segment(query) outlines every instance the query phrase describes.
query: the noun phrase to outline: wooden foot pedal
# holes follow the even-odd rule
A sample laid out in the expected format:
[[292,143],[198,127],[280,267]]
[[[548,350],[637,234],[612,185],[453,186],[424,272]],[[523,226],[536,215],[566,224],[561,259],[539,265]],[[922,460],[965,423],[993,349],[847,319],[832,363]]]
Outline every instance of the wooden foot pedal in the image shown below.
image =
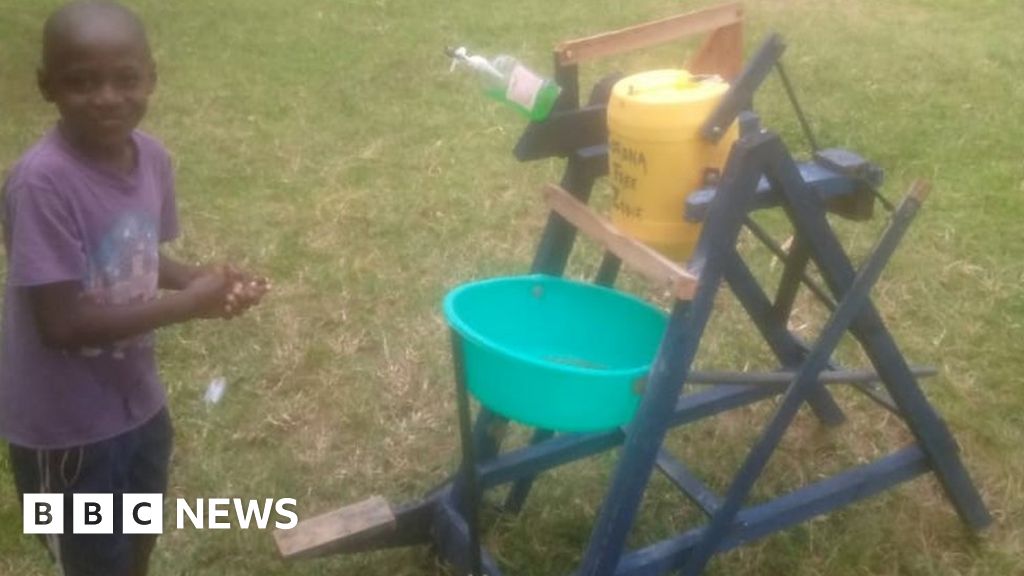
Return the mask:
[[364,539],[370,538],[394,529],[396,523],[394,514],[387,500],[379,496],[374,496],[365,500],[313,518],[302,521],[296,527],[289,530],[275,530],[274,537],[280,555],[286,559],[321,556],[333,552]]

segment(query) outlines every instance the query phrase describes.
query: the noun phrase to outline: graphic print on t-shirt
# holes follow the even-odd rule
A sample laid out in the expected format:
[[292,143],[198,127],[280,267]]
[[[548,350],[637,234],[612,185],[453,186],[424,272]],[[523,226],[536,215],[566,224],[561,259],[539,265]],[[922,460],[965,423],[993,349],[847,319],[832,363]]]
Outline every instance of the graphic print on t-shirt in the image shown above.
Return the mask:
[[[121,305],[148,301],[156,298],[158,287],[159,261],[157,225],[146,214],[128,213],[117,220],[93,252],[92,260],[89,264],[89,275],[83,296],[101,305]],[[98,356],[107,351],[115,358],[123,358],[127,348],[134,346],[149,347],[153,345],[152,333],[119,341],[110,346],[102,348],[83,348],[80,353],[86,356]]]

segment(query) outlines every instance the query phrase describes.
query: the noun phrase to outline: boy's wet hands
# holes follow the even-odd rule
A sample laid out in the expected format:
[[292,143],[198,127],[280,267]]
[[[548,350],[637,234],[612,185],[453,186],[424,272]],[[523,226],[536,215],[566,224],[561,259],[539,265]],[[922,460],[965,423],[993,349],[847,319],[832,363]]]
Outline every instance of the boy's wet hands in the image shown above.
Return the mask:
[[263,277],[255,277],[230,264],[205,268],[202,273],[189,283],[185,290],[193,297],[195,316],[203,318],[218,318],[229,319],[241,315],[250,308],[260,303],[263,297],[271,288],[269,281]]
[[183,292],[190,297],[191,303],[192,316],[199,318],[221,318],[226,317],[224,308],[227,294],[230,289],[230,285],[226,275],[221,268],[206,268],[186,286]]
[[225,298],[224,311],[231,317],[240,315],[250,308],[258,304],[271,288],[269,281],[264,277],[253,276],[229,264],[224,267],[229,283],[229,290]]

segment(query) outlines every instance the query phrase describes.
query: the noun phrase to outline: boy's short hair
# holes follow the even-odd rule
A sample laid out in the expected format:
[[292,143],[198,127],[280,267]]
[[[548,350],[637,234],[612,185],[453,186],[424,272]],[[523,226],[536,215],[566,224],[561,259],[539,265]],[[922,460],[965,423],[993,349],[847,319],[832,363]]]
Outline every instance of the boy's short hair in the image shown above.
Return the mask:
[[135,12],[120,3],[110,0],[74,0],[56,9],[47,19],[43,28],[43,49],[41,66],[46,69],[52,65],[60,47],[72,34],[79,33],[85,26],[119,26],[137,36],[147,53],[149,52],[149,44],[144,24]]

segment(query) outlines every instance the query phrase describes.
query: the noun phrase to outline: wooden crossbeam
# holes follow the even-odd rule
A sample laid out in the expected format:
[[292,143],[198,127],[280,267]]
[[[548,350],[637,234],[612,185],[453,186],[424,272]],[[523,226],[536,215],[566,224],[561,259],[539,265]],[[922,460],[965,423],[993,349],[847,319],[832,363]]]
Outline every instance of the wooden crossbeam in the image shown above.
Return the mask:
[[693,35],[715,31],[742,22],[743,12],[740,3],[732,3],[667,18],[596,35],[560,43],[555,49],[558,64],[567,66],[656,45]]
[[551,208],[586,235],[599,243],[622,260],[623,264],[633,269],[655,283],[667,285],[674,296],[681,300],[691,300],[695,291],[698,278],[656,251],[622,232],[613,225],[593,212],[589,207],[573,197],[565,190],[554,184],[548,184],[542,190],[545,199]]

